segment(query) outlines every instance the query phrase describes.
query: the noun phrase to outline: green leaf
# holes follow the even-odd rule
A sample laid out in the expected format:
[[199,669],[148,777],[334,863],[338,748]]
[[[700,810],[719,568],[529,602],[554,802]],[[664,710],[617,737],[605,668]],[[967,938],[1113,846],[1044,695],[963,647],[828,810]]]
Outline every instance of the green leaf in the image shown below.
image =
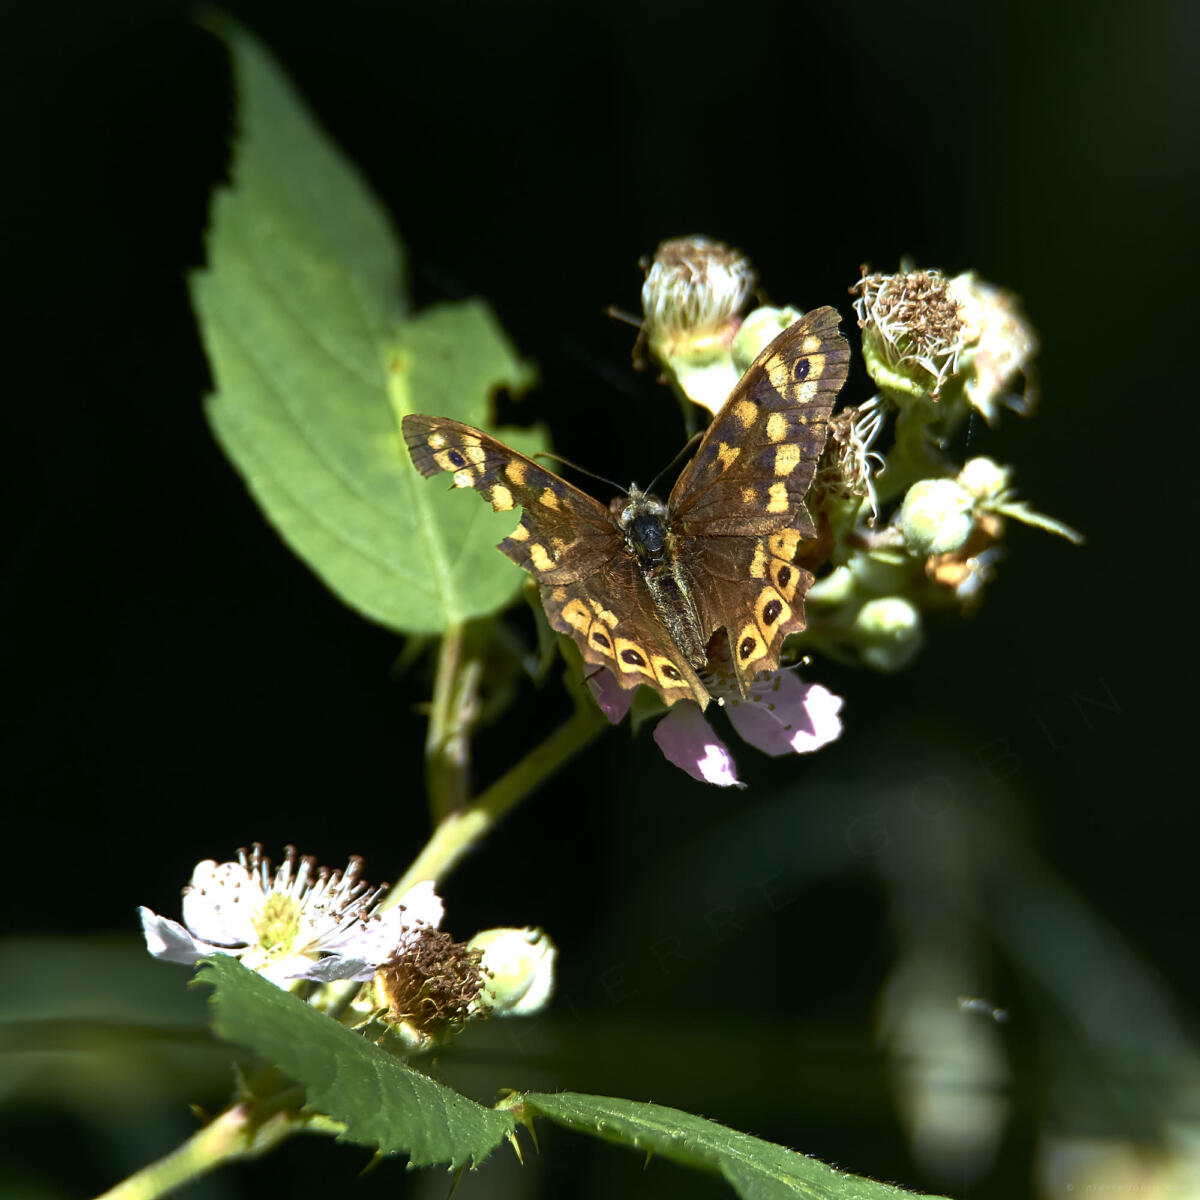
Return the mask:
[[606,1139],[722,1176],[744,1200],[903,1200],[916,1194],[839,1171],[815,1159],[730,1129],[702,1117],[648,1103],[573,1093],[530,1093],[519,1098],[518,1113],[544,1116],[575,1131]]
[[442,306],[405,323],[403,252],[382,210],[359,175],[322,133],[275,63],[252,37],[224,22],[239,100],[239,129],[231,171],[232,185],[215,193],[207,243],[208,267],[191,278],[192,296],[217,387],[206,408],[213,431],[266,515],[288,544],[342,600],[373,620],[402,631],[433,634],[453,622],[494,612],[512,598],[523,575],[492,547],[513,527],[512,514],[494,514],[475,497],[448,497],[412,469],[398,426],[404,411],[430,412],[486,425],[490,397],[499,386],[520,389],[531,381],[532,371],[518,359],[485,305],[478,301]]
[[306,1105],[345,1125],[345,1138],[388,1154],[406,1154],[415,1167],[444,1163],[453,1168],[481,1163],[514,1127],[513,1114],[485,1107],[417,1072],[370,1041],[280,989],[229,956],[217,955],[199,964],[197,982],[212,986],[213,1029],[223,1039],[248,1047],[306,1089]]

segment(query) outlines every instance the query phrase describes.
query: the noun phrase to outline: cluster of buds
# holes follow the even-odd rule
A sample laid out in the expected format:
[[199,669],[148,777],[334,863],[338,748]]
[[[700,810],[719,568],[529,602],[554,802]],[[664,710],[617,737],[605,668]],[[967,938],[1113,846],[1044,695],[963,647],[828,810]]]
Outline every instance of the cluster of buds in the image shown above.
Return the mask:
[[[827,446],[807,503],[829,552],[827,568],[806,597],[808,627],[793,644],[886,671],[905,667],[923,644],[923,613],[936,607],[964,609],[978,602],[998,560],[1007,518],[1020,521],[1078,542],[1081,538],[1067,526],[1028,508],[1012,491],[1012,469],[983,456],[955,463],[942,447],[973,412],[992,425],[1003,406],[1025,415],[1033,409],[1031,374],[1037,339],[1013,296],[967,273],[949,279],[937,270],[904,269],[896,274],[867,273],[852,287],[866,368],[877,392],[864,402],[844,407],[832,418]],[[715,412],[757,353],[801,315],[793,308],[760,307],[743,314],[754,272],[739,254],[707,238],[664,242],[647,273],[643,291],[643,341],[685,400]]]
[[445,908],[431,881],[420,882],[397,898],[388,897],[386,884],[374,888],[361,881],[362,858],[353,857],[344,871],[325,868],[288,846],[277,869],[257,845],[238,851],[237,861],[198,863],[183,893],[183,924],[142,908],[140,912],[147,949],[154,957],[190,965],[214,954],[232,955],[282,988],[308,993],[308,1002],[321,1009],[334,994],[329,985],[348,982],[361,984],[349,1011],[383,1025],[411,1049],[425,1049],[461,1029],[467,1021],[488,1016],[529,1015],[546,1005],[553,990],[556,949],[546,934],[534,929],[490,929],[461,944],[440,928]]

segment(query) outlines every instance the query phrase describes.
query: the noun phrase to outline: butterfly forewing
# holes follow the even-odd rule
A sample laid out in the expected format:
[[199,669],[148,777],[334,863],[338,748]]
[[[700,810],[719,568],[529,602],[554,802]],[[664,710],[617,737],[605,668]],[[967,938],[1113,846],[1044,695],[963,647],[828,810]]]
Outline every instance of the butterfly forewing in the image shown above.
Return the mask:
[[756,675],[777,668],[784,638],[805,628],[803,599],[814,578],[794,561],[817,532],[804,502],[828,436],[828,420],[849,368],[849,347],[838,329],[839,316],[830,306],[814,310],[779,335],[753,362],[708,429],[695,456],[673,488],[668,511],[693,583],[704,628],[727,631],[730,664],[738,693],[744,696]]
[[707,703],[708,694],[663,627],[645,584],[607,507],[485,432],[449,419],[408,414],[401,426],[415,466],[426,477],[449,472],[455,486],[474,489],[498,510],[524,509],[519,524],[498,547],[539,582],[544,607],[552,627],[573,637],[589,664],[609,669],[624,689],[646,684],[657,689],[669,704],[686,697]]
[[694,458],[679,476],[668,503],[672,522],[677,533],[690,537],[753,536],[788,527],[802,527],[807,537],[815,535],[804,502],[828,435],[828,422],[834,402],[848,372],[849,347],[838,329],[839,315],[828,306],[813,310],[774,339],[751,364],[707,430]]

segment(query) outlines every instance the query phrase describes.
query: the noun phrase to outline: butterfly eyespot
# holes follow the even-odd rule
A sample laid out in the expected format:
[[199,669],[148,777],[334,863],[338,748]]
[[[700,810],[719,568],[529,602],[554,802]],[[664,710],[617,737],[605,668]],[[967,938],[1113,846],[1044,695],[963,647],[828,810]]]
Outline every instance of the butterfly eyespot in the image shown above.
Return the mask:
[[810,364],[808,358],[800,358],[793,364],[792,373],[793,380],[797,382],[802,382],[807,378],[810,372]]
[[628,648],[621,652],[621,659],[629,665],[644,667],[646,665],[644,657],[638,651]]
[[673,681],[681,680],[682,676],[676,668],[666,663],[662,668],[662,673],[669,679]]
[[749,657],[753,652],[757,644],[754,638],[750,637],[745,637],[739,645],[739,654],[744,659]]
[[[591,635],[592,641],[601,646],[607,648],[611,645],[609,638],[604,634],[598,631],[594,631]],[[626,654],[633,653],[627,650]]]
[[790,566],[783,565],[778,568],[776,575],[777,582],[781,588],[786,588],[792,576],[792,570]]
[[773,624],[779,616],[782,610],[782,602],[776,599],[770,601],[764,606],[763,613],[763,618],[764,624],[769,625]]
[[457,468],[461,468],[466,466],[467,462],[466,458],[457,450],[452,449],[447,452],[447,456],[451,463]]

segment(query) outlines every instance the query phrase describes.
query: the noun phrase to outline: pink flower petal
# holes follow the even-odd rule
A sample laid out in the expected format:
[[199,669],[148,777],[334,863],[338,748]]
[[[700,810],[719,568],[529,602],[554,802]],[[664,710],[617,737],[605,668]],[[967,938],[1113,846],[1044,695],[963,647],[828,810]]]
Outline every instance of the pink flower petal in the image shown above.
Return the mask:
[[586,681],[599,707],[610,723],[617,724],[626,716],[632,703],[634,690],[622,688],[613,674],[604,667],[592,671]]
[[821,685],[804,683],[792,670],[780,670],[763,682],[752,685],[747,700],[728,700],[725,707],[731,722],[744,740],[770,756],[814,751],[837,738],[843,729],[838,713],[844,701]]
[[746,786],[737,779],[735,763],[725,744],[717,737],[695,703],[681,700],[656,724],[653,735],[655,742],[668,760],[699,781],[721,786]]

